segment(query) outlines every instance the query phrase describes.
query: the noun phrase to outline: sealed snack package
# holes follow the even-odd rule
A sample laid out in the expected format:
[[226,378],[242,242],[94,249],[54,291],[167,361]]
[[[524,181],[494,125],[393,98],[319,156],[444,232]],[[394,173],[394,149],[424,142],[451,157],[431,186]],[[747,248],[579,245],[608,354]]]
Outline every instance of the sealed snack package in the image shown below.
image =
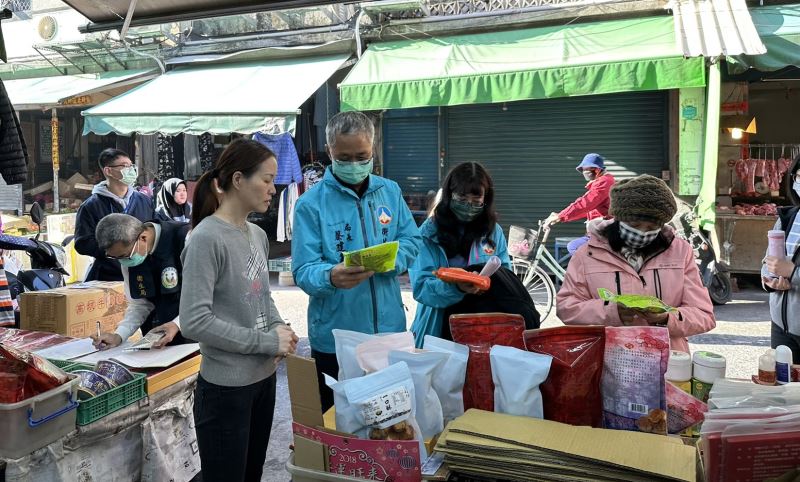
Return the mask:
[[653,313],[661,313],[678,311],[677,309],[666,304],[658,298],[653,296],[643,295],[627,294],[617,295],[607,289],[600,288],[598,292],[600,299],[609,302],[614,302],[627,308],[645,311]]
[[414,383],[408,365],[404,362],[399,362],[384,369],[361,377],[342,381],[337,381],[326,375],[326,384],[333,390],[336,413],[336,430],[353,434],[360,438],[379,440],[418,440],[420,444],[420,454],[426,454],[421,431],[416,421],[416,404]]
[[668,381],[666,387],[667,418],[668,426],[668,432],[671,434],[677,434],[703,421],[704,415],[708,410],[707,405]]
[[469,347],[428,335],[424,336],[424,350],[446,354],[450,358],[434,373],[433,382],[433,387],[437,394],[442,406],[443,417],[445,425],[454,419],[464,414],[464,405],[463,392],[469,355]]
[[494,346],[490,352],[490,356],[493,381],[495,385],[494,410],[499,413],[537,418],[543,418],[543,401],[539,386],[547,378],[552,360],[552,356],[529,352],[512,347],[500,346]]
[[540,387],[544,405],[544,419],[579,426],[603,427],[603,402],[600,388],[603,366],[605,326],[565,326],[553,328],[529,330],[524,333],[525,346],[529,351],[553,356],[548,378]]
[[356,354],[357,346],[366,341],[375,338],[375,335],[366,334],[347,330],[333,329],[332,332],[334,338],[336,355],[339,366],[338,380],[342,381],[363,376],[366,372],[359,366]]
[[434,374],[447,362],[450,356],[444,353],[431,352],[411,353],[403,351],[391,351],[388,356],[390,364],[405,362],[410,369],[415,390],[416,406],[416,418],[424,439],[429,439],[441,433],[444,427],[442,406],[439,398],[433,387]]
[[356,358],[359,366],[365,373],[371,373],[385,368],[389,366],[388,356],[390,351],[398,351],[413,352],[415,349],[414,334],[410,332],[401,332],[379,336],[375,336],[359,344],[356,348]]
[[27,370],[25,396],[30,397],[40,394],[62,385],[67,382],[70,378],[68,374],[42,357],[30,352],[22,351],[6,345],[0,344],[0,356],[8,360],[15,360],[26,364]]
[[665,378],[670,352],[668,329],[661,327],[605,327],[605,342],[604,367],[601,387],[603,399],[604,417],[605,428],[667,434],[666,382]]
[[491,348],[496,345],[510,346],[524,350],[523,334],[525,327],[525,319],[520,315],[497,313],[474,314],[452,315],[450,321],[451,332],[455,342],[468,346],[470,352],[464,390],[464,409],[476,408],[487,411],[494,411],[494,386],[492,380],[490,353]]

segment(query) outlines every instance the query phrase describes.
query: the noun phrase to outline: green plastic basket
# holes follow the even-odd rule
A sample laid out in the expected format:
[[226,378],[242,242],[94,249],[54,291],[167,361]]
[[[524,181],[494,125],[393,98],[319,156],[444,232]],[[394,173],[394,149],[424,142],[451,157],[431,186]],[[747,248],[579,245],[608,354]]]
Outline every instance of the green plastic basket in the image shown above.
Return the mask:
[[65,371],[75,363],[74,361],[66,360],[60,360],[48,359],[48,361],[55,365],[55,366],[64,370],[66,370]]
[[[79,400],[77,415],[77,425],[87,425],[136,402],[146,397],[146,374],[131,372],[135,376],[133,380],[87,400]],[[76,363],[69,366],[64,370],[71,372],[78,370],[94,370],[94,365]]]

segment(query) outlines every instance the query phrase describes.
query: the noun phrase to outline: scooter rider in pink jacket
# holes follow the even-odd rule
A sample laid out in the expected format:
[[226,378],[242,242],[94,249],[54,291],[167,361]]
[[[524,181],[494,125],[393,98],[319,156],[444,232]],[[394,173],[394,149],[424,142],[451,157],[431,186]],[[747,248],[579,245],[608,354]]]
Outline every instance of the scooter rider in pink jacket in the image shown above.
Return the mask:
[[[593,221],[589,224],[590,240],[573,255],[562,287],[557,296],[557,315],[567,325],[646,326],[666,326],[669,331],[672,349],[689,352],[687,337],[707,332],[715,327],[713,307],[706,289],[702,283],[691,246],[686,241],[675,236],[672,228],[666,224],[671,220],[677,209],[673,194],[664,181],[649,175],[618,182],[611,191],[610,215],[615,219]],[[606,288],[617,294],[636,294],[657,296],[665,303],[678,309],[676,313],[655,314],[626,308],[600,299],[598,293],[599,288]]]

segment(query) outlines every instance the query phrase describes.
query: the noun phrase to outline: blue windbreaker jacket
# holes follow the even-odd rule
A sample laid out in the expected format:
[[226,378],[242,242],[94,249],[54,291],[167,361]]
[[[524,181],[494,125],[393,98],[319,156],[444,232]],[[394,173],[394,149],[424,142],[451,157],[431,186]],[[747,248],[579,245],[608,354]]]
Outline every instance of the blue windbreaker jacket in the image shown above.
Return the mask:
[[[417,226],[397,184],[380,176],[370,175],[368,189],[360,199],[355,192],[339,183],[328,168],[322,181],[300,197],[295,208],[292,247],[292,270],[296,284],[310,296],[308,315],[309,338],[312,349],[325,353],[335,353],[335,347],[331,330],[336,328],[367,333],[406,331],[406,319],[397,276],[406,272],[418,253],[422,242]],[[376,275],[352,289],[337,289],[330,283],[330,270],[344,258],[341,254],[390,241],[400,241],[395,271]]]

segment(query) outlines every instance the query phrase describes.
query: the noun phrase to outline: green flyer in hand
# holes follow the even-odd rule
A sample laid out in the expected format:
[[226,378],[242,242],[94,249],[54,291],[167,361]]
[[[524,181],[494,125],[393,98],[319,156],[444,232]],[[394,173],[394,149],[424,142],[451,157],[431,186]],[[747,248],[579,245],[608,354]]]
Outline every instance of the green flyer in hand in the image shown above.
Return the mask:
[[376,273],[384,273],[394,270],[399,246],[399,241],[393,241],[350,252],[343,252],[345,267],[362,266],[368,271],[372,271]]
[[628,294],[616,295],[608,289],[600,288],[598,291],[599,296],[602,300],[619,304],[627,308],[654,313],[663,313],[676,311],[676,309],[666,304],[658,298],[653,296]]

